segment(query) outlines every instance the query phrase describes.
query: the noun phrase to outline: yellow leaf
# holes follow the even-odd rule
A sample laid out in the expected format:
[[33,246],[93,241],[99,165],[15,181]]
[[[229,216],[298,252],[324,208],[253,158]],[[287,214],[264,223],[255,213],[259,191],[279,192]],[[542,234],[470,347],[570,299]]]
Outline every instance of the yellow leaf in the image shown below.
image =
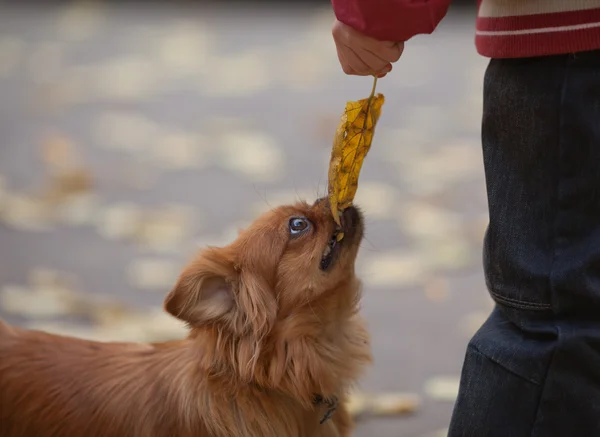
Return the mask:
[[[339,213],[351,205],[357,191],[359,174],[365,157],[369,151],[372,141],[375,127],[381,113],[381,109],[384,102],[384,96],[380,94],[375,95],[375,88],[377,79],[375,77],[371,94],[367,99],[347,102],[346,107],[336,131],[329,167],[328,180],[328,194],[330,202],[331,211],[337,224],[341,225]],[[344,237],[340,233],[338,239]]]

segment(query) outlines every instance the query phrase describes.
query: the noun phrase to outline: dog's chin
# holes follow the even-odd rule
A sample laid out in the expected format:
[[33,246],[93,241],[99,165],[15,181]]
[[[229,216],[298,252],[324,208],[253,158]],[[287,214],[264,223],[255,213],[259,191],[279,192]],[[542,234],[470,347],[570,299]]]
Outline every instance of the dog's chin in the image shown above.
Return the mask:
[[[363,220],[362,215],[357,208],[352,206],[345,209],[341,216],[341,227],[335,230],[328,241],[323,251],[320,263],[320,269],[326,272],[331,270],[339,261],[341,254],[345,251],[354,250],[361,240],[363,235]],[[338,236],[342,231],[344,235],[342,239],[338,241]]]

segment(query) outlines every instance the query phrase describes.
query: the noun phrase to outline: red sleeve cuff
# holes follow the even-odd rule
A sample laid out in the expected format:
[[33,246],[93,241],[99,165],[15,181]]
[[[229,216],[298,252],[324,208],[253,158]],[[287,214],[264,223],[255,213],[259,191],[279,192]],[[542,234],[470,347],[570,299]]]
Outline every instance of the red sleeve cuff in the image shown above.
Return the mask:
[[331,0],[334,12],[339,21],[362,33],[382,41],[406,41],[418,34],[431,34],[446,14],[451,0]]

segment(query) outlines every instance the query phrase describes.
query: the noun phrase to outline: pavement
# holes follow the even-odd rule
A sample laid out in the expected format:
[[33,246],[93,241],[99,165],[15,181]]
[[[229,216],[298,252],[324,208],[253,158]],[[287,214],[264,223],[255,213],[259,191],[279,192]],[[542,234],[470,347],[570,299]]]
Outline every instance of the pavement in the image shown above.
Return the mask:
[[[332,16],[328,5],[277,5],[146,6],[142,3],[120,5],[82,2],[60,6],[0,6],[0,291],[0,316],[15,324],[94,338],[152,339],[176,336],[180,327],[156,322],[163,298],[181,267],[201,245],[227,243],[238,229],[268,207],[302,198],[312,200],[326,192],[327,166],[335,127],[346,102],[368,96],[371,79],[344,76],[337,65],[329,31]],[[486,61],[476,54],[473,42],[474,13],[453,9],[435,34],[416,37],[408,43],[403,58],[377,87],[387,98],[360,181],[356,202],[367,212],[367,236],[357,264],[364,283],[363,311],[372,334],[375,363],[359,387],[365,393],[406,393],[421,399],[414,413],[387,417],[365,417],[358,421],[356,437],[436,437],[446,435],[466,344],[491,309],[481,269],[481,241],[488,218],[479,138],[482,84]]]

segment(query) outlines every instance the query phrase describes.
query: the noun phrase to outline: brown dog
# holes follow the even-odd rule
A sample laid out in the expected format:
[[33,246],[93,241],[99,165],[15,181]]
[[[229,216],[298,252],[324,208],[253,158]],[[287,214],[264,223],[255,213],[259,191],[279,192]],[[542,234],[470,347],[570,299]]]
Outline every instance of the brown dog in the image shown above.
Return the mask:
[[358,312],[360,289],[353,267],[364,230],[360,213],[352,207],[343,214],[344,239],[337,243],[335,226],[325,200],[312,205],[304,203],[276,208],[258,219],[231,244],[222,248],[206,248],[183,272],[165,302],[165,310],[188,323],[191,329],[187,339],[154,344],[102,343],[19,329],[0,322],[0,437],[340,437],[350,435],[352,420],[343,405],[345,394],[370,361],[369,338]]

